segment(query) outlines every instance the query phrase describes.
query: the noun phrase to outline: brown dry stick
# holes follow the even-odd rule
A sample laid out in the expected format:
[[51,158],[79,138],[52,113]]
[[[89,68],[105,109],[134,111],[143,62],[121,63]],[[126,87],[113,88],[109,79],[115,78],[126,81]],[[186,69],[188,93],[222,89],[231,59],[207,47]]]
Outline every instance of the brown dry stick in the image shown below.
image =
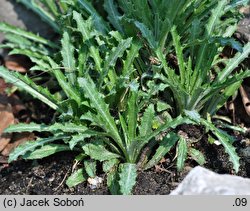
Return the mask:
[[240,91],[240,92],[242,99],[243,104],[246,111],[249,117],[250,115],[250,98],[247,92],[245,87],[242,85],[241,84]]

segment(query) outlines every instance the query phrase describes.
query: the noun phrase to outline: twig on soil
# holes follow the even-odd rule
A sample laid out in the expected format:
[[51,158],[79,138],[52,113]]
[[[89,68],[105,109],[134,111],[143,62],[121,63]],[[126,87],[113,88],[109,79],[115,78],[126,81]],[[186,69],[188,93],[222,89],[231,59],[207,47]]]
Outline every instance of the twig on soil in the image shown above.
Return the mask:
[[162,172],[166,172],[167,173],[172,174],[172,172],[164,168],[159,165],[155,165],[155,168],[156,172],[160,172],[158,171]]
[[228,109],[231,113],[232,117],[232,122],[234,126],[236,124],[236,120],[235,107],[235,102],[232,101],[228,103]]
[[56,191],[62,186],[67,177],[69,173],[70,169],[66,172],[66,173],[63,179],[59,185],[55,188],[53,189]]
[[76,160],[72,167],[71,173],[72,172],[73,173],[77,166],[80,162],[81,161]]
[[32,176],[28,184],[25,192],[26,192],[27,195],[28,193],[28,191],[32,184],[33,178]]
[[240,88],[240,92],[242,99],[243,104],[246,112],[247,112],[248,116],[250,116],[250,98],[247,93],[246,88],[242,85]]

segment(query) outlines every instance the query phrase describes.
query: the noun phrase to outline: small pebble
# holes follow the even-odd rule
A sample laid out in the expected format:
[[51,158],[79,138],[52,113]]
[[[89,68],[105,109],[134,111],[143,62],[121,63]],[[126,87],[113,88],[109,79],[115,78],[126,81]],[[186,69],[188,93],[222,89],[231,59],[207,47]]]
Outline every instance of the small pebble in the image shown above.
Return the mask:
[[48,178],[49,183],[50,182],[53,182],[55,179],[54,174],[52,177]]
[[97,188],[100,187],[100,186],[103,182],[103,178],[97,176],[94,178],[88,178],[88,180],[87,180],[90,186],[90,187],[92,190]]

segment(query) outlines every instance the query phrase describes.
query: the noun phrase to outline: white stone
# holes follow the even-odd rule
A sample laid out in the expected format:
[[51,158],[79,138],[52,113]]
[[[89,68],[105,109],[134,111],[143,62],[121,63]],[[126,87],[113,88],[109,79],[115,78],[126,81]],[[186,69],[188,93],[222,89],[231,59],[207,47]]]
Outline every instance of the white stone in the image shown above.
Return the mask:
[[202,167],[197,166],[189,172],[189,173],[174,191],[172,191],[170,195],[250,195],[250,179],[243,178],[238,176],[228,175],[227,174],[221,175],[213,172]]
[[91,178],[91,177],[87,179],[87,180],[89,184],[91,189],[95,189],[99,187],[100,187],[100,186],[103,182],[103,178],[97,176],[93,178]]

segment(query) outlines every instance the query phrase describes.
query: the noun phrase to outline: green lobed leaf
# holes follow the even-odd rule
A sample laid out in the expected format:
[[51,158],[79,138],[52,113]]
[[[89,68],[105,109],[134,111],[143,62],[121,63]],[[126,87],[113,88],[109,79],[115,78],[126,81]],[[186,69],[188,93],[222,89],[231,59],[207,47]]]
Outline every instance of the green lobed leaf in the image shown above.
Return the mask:
[[110,172],[114,167],[118,166],[119,160],[117,159],[109,159],[111,160],[104,161],[103,164],[103,171],[106,173]]
[[157,112],[160,112],[165,111],[172,108],[170,105],[165,102],[162,101],[158,101],[157,104]]
[[105,78],[108,73],[109,73],[109,77],[111,73],[112,75],[111,79],[114,84],[115,82],[116,78],[113,77],[117,74],[113,71],[114,72],[109,72],[110,68],[112,68],[114,67],[116,63],[118,58],[122,57],[124,53],[130,46],[132,42],[132,38],[128,38],[128,39],[120,41],[118,45],[118,46],[113,48],[110,54],[106,59],[104,65],[104,69],[102,75],[101,81]]
[[217,7],[212,10],[211,18],[210,16],[207,26],[206,24],[207,31],[207,35],[209,36],[213,33],[214,29],[219,21],[220,21],[220,19],[225,12],[224,10],[226,5],[227,5],[228,1],[226,0],[222,0],[218,2]]
[[11,72],[2,66],[0,66],[0,77],[4,78],[7,81],[22,89],[23,89],[34,97],[37,98],[43,102],[48,105],[52,108],[56,110],[60,108],[59,107],[54,96],[51,94],[50,94],[48,90],[42,87],[35,84],[32,80],[27,77],[23,76],[20,74],[15,72]]
[[154,105],[152,104],[150,104],[143,114],[143,115],[141,119],[141,124],[139,128],[140,134],[141,137],[146,136],[152,132],[152,121],[155,115]]
[[108,0],[104,1],[104,8],[108,14],[108,19],[111,24],[115,27],[115,29],[122,33],[123,33],[123,28],[119,20],[120,15],[117,9],[117,6],[115,2],[113,1],[115,0]]
[[117,195],[120,194],[120,187],[118,182],[119,180],[119,175],[117,171],[115,170],[108,172],[107,177],[107,185],[111,194],[113,195]]
[[4,33],[9,33],[19,35],[24,37],[35,42],[37,42],[48,46],[54,48],[58,48],[58,46],[50,41],[43,38],[30,32],[26,32],[28,31],[22,29],[8,24],[3,22],[0,22],[0,31]]
[[69,145],[71,150],[79,143],[83,144],[85,143],[85,139],[87,138],[91,138],[89,137],[93,136],[93,134],[89,134],[86,130],[84,133],[81,133],[77,135],[72,136],[71,140],[69,141]]
[[84,166],[85,170],[89,177],[94,178],[96,175],[96,171],[97,165],[96,161],[90,160],[85,160],[84,162]]
[[93,81],[89,77],[88,79],[82,78],[78,78],[78,82],[80,87],[82,88],[84,92],[86,97],[89,99],[91,104],[93,108],[95,108],[98,114],[100,122],[95,122],[105,129],[107,133],[109,133],[120,146],[122,146],[122,141],[115,123],[114,119],[111,115],[109,111],[109,108],[100,94],[97,90]]
[[[76,2],[76,0],[61,0],[57,2],[55,3],[57,3],[59,8],[61,9],[61,11],[65,13],[66,12],[69,10],[69,6],[67,5],[71,5],[74,6]],[[50,0],[46,0],[48,1]]]
[[16,49],[29,50],[33,53],[39,53],[42,55],[47,55],[50,53],[50,49],[45,46],[38,43],[33,42],[22,36],[14,34],[8,33],[5,34],[5,39],[9,42],[5,43],[6,47],[9,46],[10,49]]
[[224,9],[227,11],[229,11],[233,9],[234,8],[236,8],[240,6],[242,7],[243,6],[247,6],[248,3],[249,5],[249,0],[232,0],[229,5],[226,5],[228,6]]
[[[211,46],[207,43],[202,45],[201,44],[200,50],[199,48],[195,69],[195,73],[199,74],[199,76],[194,77],[198,80],[194,81],[194,82],[196,86],[200,86],[202,83],[206,75],[207,75],[206,70],[211,68],[209,67],[205,67],[209,65],[208,60],[209,62],[209,55],[211,58],[212,51]],[[204,39],[208,39],[212,37],[213,34],[216,27],[221,20],[222,15],[225,13],[224,9],[228,1],[226,0],[220,0],[217,5],[212,11],[208,21],[206,25],[206,32],[204,36]]]
[[80,162],[86,158],[88,156],[86,154],[82,152],[83,153],[78,154],[75,158],[74,160],[77,162]]
[[233,137],[229,135],[225,132],[217,128],[211,123],[204,119],[201,119],[201,123],[206,126],[206,128],[212,131],[213,133],[219,140],[223,146],[225,150],[226,154],[227,152],[229,156],[229,160],[233,163],[233,167],[236,172],[240,171],[239,170],[240,163],[239,161],[240,159],[238,155],[235,150],[237,149],[232,145],[233,141]]
[[137,99],[138,95],[136,91],[132,91],[128,101],[128,113],[127,117],[128,127],[128,139],[131,144],[132,140],[133,142],[136,135],[137,121],[138,108],[137,101]]
[[119,175],[120,179],[119,180],[120,190],[123,195],[130,195],[134,186],[136,182],[137,173],[136,164],[126,163],[122,164],[121,164],[119,168],[120,169],[119,172],[120,172]]
[[28,152],[25,154],[23,156],[24,159],[40,159],[46,157],[47,157],[54,154],[58,152],[64,151],[68,151],[70,150],[69,146],[64,145],[60,144],[47,144],[43,146],[42,147],[31,152]]
[[87,127],[82,125],[77,125],[73,123],[55,123],[51,125],[40,124],[32,123],[27,124],[23,123],[19,123],[19,124],[9,126],[9,127],[5,129],[6,134],[7,133],[16,132],[31,132],[35,131],[40,132],[52,132],[61,131],[67,133],[76,133],[76,132],[80,133],[84,133],[87,129]]
[[177,149],[177,170],[179,171],[183,170],[185,162],[185,161],[187,158],[188,148],[186,139],[180,136],[180,138],[178,142]]
[[124,139],[126,144],[128,144],[128,127],[124,118],[122,115],[122,114],[119,113],[119,117],[120,123],[122,130]]
[[206,161],[204,156],[203,153],[198,150],[194,149],[195,148],[190,147],[188,151],[189,157],[190,155],[192,159],[196,161],[199,165],[204,165]]
[[160,144],[155,153],[148,163],[145,165],[144,169],[148,169],[152,167],[158,163],[172,148],[175,145],[179,138],[175,133],[171,132],[167,134],[160,143]]
[[240,158],[236,152],[236,148],[232,145],[232,137],[228,135],[228,134],[223,131],[223,132],[217,128],[211,123],[207,121],[202,119],[202,124],[206,126],[207,128],[213,132],[213,133],[219,140],[225,149],[225,152],[228,153],[229,157],[229,160],[233,163],[233,167],[236,172],[240,171],[239,170],[240,163],[239,162]]
[[108,28],[105,21],[103,19],[93,6],[88,0],[77,0],[80,6],[81,7],[92,17],[94,22],[95,28],[99,31],[103,33],[106,33],[108,30]]
[[106,61],[104,67],[107,68],[114,67],[114,65],[115,65],[118,58],[122,57],[125,51],[130,47],[132,42],[132,38],[129,38],[125,40],[121,40],[118,45],[118,46],[112,49],[112,51]]
[[[18,54],[25,55],[29,57],[31,61],[35,63],[36,64],[41,68],[37,70],[43,70],[45,72],[51,70],[51,67],[48,61],[46,54],[42,54],[42,52],[36,52],[31,50],[29,50],[33,48],[26,49],[28,48],[22,49],[18,49],[14,48],[9,54],[9,55]],[[35,68],[33,67],[29,70],[33,70]]]
[[34,58],[46,60],[46,62],[48,62],[47,55],[45,55],[39,52],[35,52],[31,50],[31,48],[27,49],[12,49],[9,54],[11,55],[16,54],[20,54],[25,55],[31,58]]
[[85,144],[82,148],[86,154],[90,156],[91,158],[99,161],[103,161],[113,159],[121,157],[117,154],[111,152],[106,149],[103,145],[95,143],[91,144]]
[[237,42],[234,38],[222,37],[216,37],[211,40],[214,41],[214,40],[218,42],[223,46],[229,46],[236,50],[237,51],[242,52],[243,50],[242,44],[238,41]]
[[198,123],[202,122],[201,121],[201,117],[199,113],[197,111],[193,110],[184,110],[185,115],[187,116],[194,121]]
[[82,46],[81,47],[78,52],[78,57],[77,62],[78,60],[77,71],[79,72],[78,76],[80,77],[84,77],[85,73],[86,75],[87,69],[87,61],[89,57],[89,54],[88,47],[84,45]]
[[75,172],[70,175],[71,176],[67,178],[66,183],[68,187],[73,187],[87,180],[87,176],[82,167],[81,169],[79,169]]
[[215,121],[217,122],[215,123],[219,123],[219,126],[223,128],[230,129],[234,131],[237,131],[241,133],[242,134],[246,134],[248,130],[246,127],[243,127],[239,125],[240,126],[236,126],[229,124],[228,124],[222,121],[217,121],[219,122]]
[[47,7],[51,12],[53,15],[57,17],[59,14],[58,10],[58,6],[56,2],[52,0],[42,0]]
[[191,124],[194,122],[188,118],[184,117],[182,117],[181,115],[172,120],[163,124],[155,130],[149,134],[145,136],[141,136],[136,139],[141,141],[140,142],[138,148],[139,149],[140,149],[153,138],[162,132],[167,131],[167,130],[176,128],[178,125],[185,124]]
[[229,155],[229,159],[233,164],[235,171],[238,172],[240,164],[239,163],[239,159],[240,159],[235,150],[235,148],[232,144],[233,140],[233,138],[223,131],[222,131],[214,126],[213,124],[204,119],[200,117],[198,113],[194,111],[189,111],[189,114],[186,110],[186,115],[187,115],[191,118],[198,124],[203,124],[207,129],[212,131],[214,134],[219,140],[224,147],[227,154],[228,153]]
[[94,35],[95,34],[91,31],[93,30],[92,27],[92,19],[90,18],[86,20],[84,20],[80,13],[79,13],[75,11],[73,11],[73,19],[76,21],[77,25],[77,30],[82,34],[83,42],[87,42],[89,45],[90,39],[92,39]]
[[61,69],[55,61],[54,61],[49,57],[47,57],[48,61],[52,68],[53,69],[51,69],[57,80],[60,86],[65,93],[68,97],[68,98],[73,99],[79,104],[81,103],[81,96],[78,90],[75,86],[75,84],[73,85],[69,83],[68,83],[67,79],[64,74],[60,69]]
[[26,153],[34,151],[37,147],[40,147],[44,145],[52,142],[58,140],[67,139],[70,137],[68,136],[53,136],[55,137],[43,138],[38,139],[35,141],[28,141],[23,144],[22,144],[17,147],[9,154],[9,158],[8,162],[13,162],[11,161],[17,160],[18,157],[21,156],[25,155]]
[[30,42],[32,41],[20,35],[10,33],[6,33],[5,35],[5,39],[6,39],[12,43],[14,43],[21,47],[30,47],[35,43]]
[[242,52],[243,53],[238,52],[234,57],[230,59],[228,63],[227,63],[225,68],[218,74],[218,77],[217,77],[215,82],[217,83],[221,82],[227,78],[232,72],[234,69],[238,67],[241,62],[249,56],[250,52],[250,42],[249,42],[243,47]]
[[147,40],[149,44],[152,49],[156,49],[157,48],[157,44],[159,44],[155,41],[155,37],[153,35],[152,31],[148,28],[144,24],[137,21],[135,21],[135,25],[141,32],[143,37]]
[[37,1],[33,0],[16,0],[26,6],[27,8],[32,10],[35,13],[40,16],[41,19],[52,27],[55,31],[56,32],[60,32],[60,29],[54,17],[44,9],[44,5],[39,4]]
[[186,71],[184,57],[183,52],[183,48],[182,48],[180,39],[181,39],[177,32],[176,26],[173,26],[171,30],[172,37],[173,41],[173,44],[175,48],[177,58],[179,69],[181,81],[181,84],[184,85],[185,83],[186,76],[185,75]]
[[92,20],[91,18],[85,21],[82,17],[81,14],[75,11],[73,11],[73,18],[76,22],[78,31],[82,34],[83,42],[85,42],[89,49],[90,54],[93,59],[94,59],[96,67],[99,72],[101,72],[102,68],[101,67],[102,60],[99,53],[99,49],[95,47],[91,39],[93,37]]
[[73,45],[72,44],[70,40],[70,36],[68,32],[66,30],[63,34],[63,37],[61,41],[62,45],[62,49],[61,52],[63,59],[63,64],[65,68],[66,73],[68,73],[68,77],[69,81],[72,85],[74,85],[76,81],[76,77],[74,73],[76,69],[75,59],[74,54],[74,50],[75,50]]
[[[212,99],[208,101],[207,102],[204,107],[203,112],[205,113],[214,114],[226,103],[228,99],[234,95],[240,87],[242,83],[242,80],[237,81],[239,82],[229,83],[231,82],[227,81],[228,83],[220,94],[213,94],[213,92],[210,92],[211,94]],[[220,87],[218,87],[218,91],[216,92],[220,92],[221,91]],[[215,86],[214,88],[216,89]]]
[[135,58],[139,56],[139,51],[141,48],[142,47],[140,43],[135,41],[133,42],[132,43],[130,49],[127,50],[127,56],[124,62],[122,71],[123,76],[126,77],[128,75],[130,75],[133,71],[133,65]]
[[[125,13],[127,14],[131,13],[131,17],[136,17],[136,19],[140,21],[146,25],[147,26],[151,28],[152,22],[153,12],[155,11],[151,11],[150,8],[148,0],[120,0],[121,3],[120,3]],[[127,6],[127,10],[126,8]]]

